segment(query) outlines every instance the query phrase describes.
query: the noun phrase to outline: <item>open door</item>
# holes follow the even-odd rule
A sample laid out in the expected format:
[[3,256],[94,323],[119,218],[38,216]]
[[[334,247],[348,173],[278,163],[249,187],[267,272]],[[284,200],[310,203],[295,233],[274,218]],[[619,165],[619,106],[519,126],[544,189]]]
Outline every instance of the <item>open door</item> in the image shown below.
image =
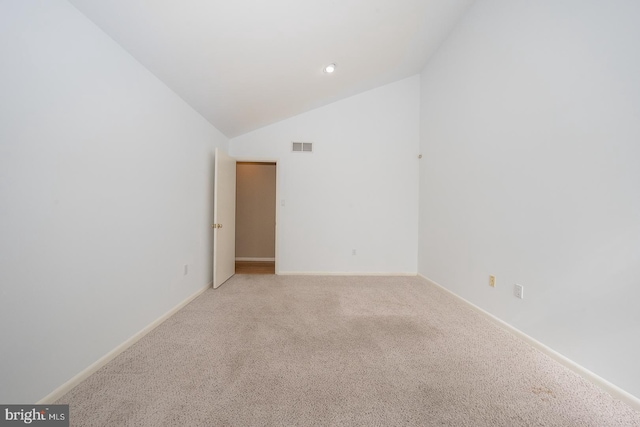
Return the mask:
[[221,150],[216,147],[214,165],[214,224],[212,225],[214,234],[213,241],[213,288],[218,287],[235,274],[235,225],[236,195],[236,161]]

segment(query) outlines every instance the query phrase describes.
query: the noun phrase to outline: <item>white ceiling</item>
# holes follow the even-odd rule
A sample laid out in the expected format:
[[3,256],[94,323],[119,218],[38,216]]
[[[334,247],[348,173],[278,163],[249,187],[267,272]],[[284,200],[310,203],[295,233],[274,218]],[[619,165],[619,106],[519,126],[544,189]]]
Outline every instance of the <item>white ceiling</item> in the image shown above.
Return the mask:
[[[90,0],[69,1],[228,137],[233,137],[329,103],[418,73],[473,0]],[[323,74],[323,66],[334,62],[338,65],[334,75]]]

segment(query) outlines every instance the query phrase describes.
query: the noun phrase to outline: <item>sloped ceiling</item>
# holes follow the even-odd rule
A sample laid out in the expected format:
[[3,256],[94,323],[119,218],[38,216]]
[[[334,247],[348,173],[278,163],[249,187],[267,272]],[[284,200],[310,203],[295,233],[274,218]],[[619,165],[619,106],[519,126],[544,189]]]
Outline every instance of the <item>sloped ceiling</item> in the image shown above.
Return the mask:
[[[166,0],[70,0],[70,2],[222,132],[231,138],[332,102],[418,73],[473,0]],[[330,63],[337,63],[337,71],[331,75],[323,73],[323,67]]]

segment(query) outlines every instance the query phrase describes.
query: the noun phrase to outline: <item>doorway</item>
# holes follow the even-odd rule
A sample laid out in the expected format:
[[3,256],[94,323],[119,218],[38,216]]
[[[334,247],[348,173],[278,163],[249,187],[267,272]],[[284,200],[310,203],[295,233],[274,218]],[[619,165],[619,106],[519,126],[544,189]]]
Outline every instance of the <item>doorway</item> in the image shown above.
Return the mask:
[[276,248],[276,186],[277,166],[275,162],[240,162],[236,163],[236,229],[235,260],[236,274],[275,274]]

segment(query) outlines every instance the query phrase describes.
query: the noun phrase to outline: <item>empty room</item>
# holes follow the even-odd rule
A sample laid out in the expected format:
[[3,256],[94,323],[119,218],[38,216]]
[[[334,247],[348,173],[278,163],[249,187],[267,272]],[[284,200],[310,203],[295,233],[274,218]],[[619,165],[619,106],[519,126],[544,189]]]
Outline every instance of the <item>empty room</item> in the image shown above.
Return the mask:
[[536,426],[640,426],[640,38],[640,2],[629,0],[413,0],[275,1],[1,0],[0,13],[0,425],[147,426]]

